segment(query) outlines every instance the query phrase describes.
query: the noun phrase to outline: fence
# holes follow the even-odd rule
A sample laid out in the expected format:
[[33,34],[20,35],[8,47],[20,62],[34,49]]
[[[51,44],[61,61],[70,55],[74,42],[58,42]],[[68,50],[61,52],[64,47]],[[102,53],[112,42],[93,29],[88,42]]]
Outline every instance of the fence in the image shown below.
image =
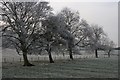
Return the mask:
[[[28,60],[31,61],[47,61],[45,60],[49,61],[49,59],[48,55],[40,55],[42,56],[38,55],[39,56],[35,55],[28,55]],[[2,62],[22,62],[23,61],[23,57],[21,56],[12,57],[8,56],[9,57],[2,57]],[[63,55],[65,56],[61,55],[52,55],[53,59],[56,60],[69,60],[69,58],[70,60],[69,55]],[[77,58],[81,59],[94,58],[95,58],[95,55],[93,54],[89,55],[73,55],[74,59],[79,59]],[[100,55],[99,56],[99,57],[104,58],[108,57],[108,55],[102,55],[104,54]],[[113,54],[115,55],[110,55],[113,56],[119,56],[117,55]]]
[[[18,56],[16,57],[2,57],[2,62],[22,62],[23,61],[23,57],[22,56]],[[49,60],[48,55],[38,56],[33,55],[29,55],[28,58],[29,61],[36,61]],[[68,60],[69,59],[69,55],[63,55],[65,56],[61,55],[54,55],[52,56],[54,60]],[[96,56],[92,55],[73,55],[74,59],[81,58],[85,59],[86,58],[93,58]]]
[[[2,62],[16,62],[17,61],[22,62],[23,60],[22,54],[21,56],[19,55],[17,55],[16,51],[11,49],[3,49],[2,52]],[[80,55],[76,54],[72,55],[74,56],[74,59],[79,58],[95,58],[95,55],[92,51],[92,55],[90,52],[87,52],[83,50],[79,52],[82,54]],[[31,61],[36,61],[45,60],[49,60],[48,55],[37,55],[39,56],[35,55],[28,55],[28,60]],[[54,53],[52,53],[52,56],[54,60],[61,59],[69,59],[69,55],[68,54],[60,55],[63,53],[58,54]],[[106,53],[102,51],[98,51],[99,58],[100,57],[109,57],[107,55],[103,55]],[[118,52],[113,52],[113,53],[118,55]]]

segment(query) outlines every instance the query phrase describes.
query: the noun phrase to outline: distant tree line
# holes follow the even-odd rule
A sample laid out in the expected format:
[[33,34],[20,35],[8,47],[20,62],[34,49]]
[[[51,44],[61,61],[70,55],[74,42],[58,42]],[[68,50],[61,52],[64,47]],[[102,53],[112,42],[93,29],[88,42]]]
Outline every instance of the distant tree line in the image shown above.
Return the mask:
[[28,54],[33,54],[38,53],[38,55],[41,51],[45,51],[48,53],[49,57],[50,63],[54,63],[54,61],[52,57],[52,52],[53,48],[60,47],[58,46],[64,47],[64,50],[68,50],[71,61],[72,60],[74,59],[73,57],[73,53],[75,54],[79,54],[79,49],[82,48],[88,49],[94,51],[96,59],[97,57],[98,59],[98,50],[102,50],[107,51],[110,58],[110,52],[113,48],[114,46],[114,42],[110,40],[106,34],[105,33],[101,26],[94,24],[90,25],[86,20],[80,18],[80,15],[78,11],[74,11],[68,8],[63,8],[59,13],[55,14],[53,13],[53,9],[49,4],[49,3],[44,1],[40,2],[3,2],[5,1],[1,2],[2,6],[1,8],[2,10],[2,14],[1,14],[4,25],[1,26],[2,30],[2,41],[3,47],[8,47],[15,48],[18,54],[21,52],[23,53],[24,65],[25,66],[32,66],[34,65],[30,63],[27,57]]

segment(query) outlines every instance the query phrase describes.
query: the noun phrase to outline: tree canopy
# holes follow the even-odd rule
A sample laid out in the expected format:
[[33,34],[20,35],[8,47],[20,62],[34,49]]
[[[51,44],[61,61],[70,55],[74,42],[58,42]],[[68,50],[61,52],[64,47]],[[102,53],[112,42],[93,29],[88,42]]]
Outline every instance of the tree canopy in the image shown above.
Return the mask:
[[[4,2],[3,0],[1,10],[2,8],[2,15],[1,13],[2,19],[2,20],[5,24],[6,25],[2,25],[2,34],[4,42],[3,43],[3,47],[14,47],[18,53],[18,55],[21,51],[24,59],[24,66],[34,66],[28,61],[27,56],[27,54],[34,54],[38,53],[38,54],[43,50],[47,51],[47,52],[49,56],[50,63],[53,63],[54,61],[52,58],[52,51],[54,47],[59,47],[60,45],[69,51],[70,60],[71,58],[73,61],[73,53],[75,53],[79,54],[79,49],[81,48],[90,49],[95,51],[96,58],[98,58],[97,50],[104,48],[105,51],[111,50],[114,44],[114,42],[109,40],[102,27],[96,24],[92,25],[90,24],[85,20],[81,18],[80,19],[80,15],[78,11],[74,11],[69,8],[63,8],[59,13],[55,14],[52,12],[53,10],[49,4],[49,3],[45,1],[35,2]],[[7,44],[8,46],[5,45]]]

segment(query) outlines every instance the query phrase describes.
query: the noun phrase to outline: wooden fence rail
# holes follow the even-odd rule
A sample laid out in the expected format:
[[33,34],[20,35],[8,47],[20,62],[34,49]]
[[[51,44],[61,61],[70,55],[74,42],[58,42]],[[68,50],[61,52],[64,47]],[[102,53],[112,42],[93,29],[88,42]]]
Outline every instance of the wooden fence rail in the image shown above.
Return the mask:
[[[22,62],[23,60],[23,58],[21,57],[9,57],[11,58],[7,57],[8,58],[4,57],[2,58],[2,62]],[[36,61],[45,60],[49,60],[48,56],[40,56],[32,57],[32,56],[27,58],[29,59],[27,60],[32,61]],[[77,58],[82,59],[91,58],[95,58],[95,56],[93,55],[74,55],[74,59],[79,59]],[[54,61],[55,60],[59,60],[57,59],[62,60],[62,59],[65,60],[69,59],[69,55],[63,55],[65,56],[58,55],[57,55],[53,56]],[[105,56],[104,55],[104,57],[105,57]]]

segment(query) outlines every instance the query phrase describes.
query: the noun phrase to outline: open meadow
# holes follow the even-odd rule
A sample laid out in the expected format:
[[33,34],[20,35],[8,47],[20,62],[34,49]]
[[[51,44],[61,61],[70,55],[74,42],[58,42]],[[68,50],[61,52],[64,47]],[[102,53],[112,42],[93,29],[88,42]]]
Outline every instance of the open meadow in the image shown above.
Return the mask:
[[3,61],[2,68],[2,77],[5,78],[117,78],[118,76],[118,58],[115,54],[114,56],[111,56],[111,58],[106,58],[108,57],[104,58],[105,57],[99,58],[84,58],[74,59],[73,61],[71,60],[56,60],[55,63],[49,63],[49,61],[34,61],[30,63],[32,63],[36,66],[28,67],[26,67],[22,66],[23,62],[8,62],[4,63]]

